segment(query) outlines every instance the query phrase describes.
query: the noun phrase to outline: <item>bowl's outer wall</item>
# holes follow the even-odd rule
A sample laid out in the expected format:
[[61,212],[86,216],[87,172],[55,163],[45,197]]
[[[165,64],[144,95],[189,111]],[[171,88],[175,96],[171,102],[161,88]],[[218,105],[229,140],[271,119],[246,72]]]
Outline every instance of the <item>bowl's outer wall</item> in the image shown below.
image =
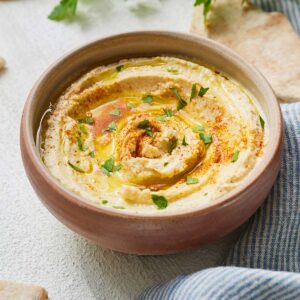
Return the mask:
[[[224,49],[205,39],[197,39],[182,34],[149,32],[128,34],[97,41],[71,53],[48,69],[37,83],[31,92],[26,103],[22,117],[20,141],[23,161],[28,177],[37,194],[48,209],[62,222],[68,227],[92,241],[104,247],[128,253],[145,254],[163,254],[182,251],[219,238],[227,234],[247,220],[263,202],[275,181],[280,166],[282,130],[281,119],[278,106],[275,98],[265,81],[254,73],[234,55],[224,54]],[[268,124],[271,130],[269,147],[272,151],[272,159],[264,169],[262,174],[255,179],[248,188],[241,191],[230,201],[218,205],[213,209],[195,211],[190,213],[159,218],[128,216],[121,213],[108,213],[104,210],[91,209],[87,204],[76,200],[62,189],[45,170],[41,162],[34,141],[43,112],[65,87],[81,73],[95,66],[117,61],[122,58],[162,55],[177,55],[202,61],[217,68],[236,79],[252,93],[259,101],[266,116]]]

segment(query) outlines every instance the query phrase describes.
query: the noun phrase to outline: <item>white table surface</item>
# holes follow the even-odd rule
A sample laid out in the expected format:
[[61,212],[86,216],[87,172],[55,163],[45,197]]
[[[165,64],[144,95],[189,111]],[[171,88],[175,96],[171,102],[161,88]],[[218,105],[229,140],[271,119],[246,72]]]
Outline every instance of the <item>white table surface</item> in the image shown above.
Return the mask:
[[0,118],[1,122],[0,139],[0,279],[12,280],[33,283],[44,286],[48,291],[51,299],[134,299],[144,288],[186,273],[221,264],[237,234],[233,234],[223,240],[190,252],[158,257],[151,256],[145,257],[116,253],[91,244],[65,227],[53,217],[41,203],[33,191],[26,177],[21,160],[19,146],[19,127],[23,104],[32,85],[47,66],[67,51],[88,41],[121,32],[146,29],[161,29],[188,32],[193,6],[193,0],[161,0],[161,7],[159,11],[140,15],[128,10],[123,0],[81,0],[80,11],[89,11],[89,14],[81,13],[79,22],[58,23],[47,20],[47,15],[57,0],[0,0],[0,53],[7,61],[7,69],[0,73]]

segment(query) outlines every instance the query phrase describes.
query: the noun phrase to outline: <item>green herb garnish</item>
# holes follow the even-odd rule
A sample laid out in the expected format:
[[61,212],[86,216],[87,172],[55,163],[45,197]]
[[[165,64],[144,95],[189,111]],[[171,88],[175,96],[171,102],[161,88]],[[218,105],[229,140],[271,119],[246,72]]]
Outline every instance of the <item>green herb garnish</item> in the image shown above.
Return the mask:
[[169,154],[171,154],[173,150],[177,147],[178,141],[177,137],[176,139],[171,140],[168,146],[168,150]]
[[89,154],[90,157],[94,158],[95,156],[94,150],[93,152],[92,150]]
[[80,137],[78,137],[76,138],[78,147],[80,151],[85,151],[86,149]]
[[188,144],[186,141],[186,136],[184,136],[182,141],[182,145],[185,146],[189,145]]
[[133,103],[129,102],[128,104],[127,102],[127,107],[131,108],[135,108],[137,106]]
[[102,131],[106,131],[111,132],[116,131],[117,127],[117,125],[115,121],[111,121],[113,122],[109,123],[107,128]]
[[197,84],[195,82],[192,86],[191,90],[190,101],[195,97],[196,93]]
[[145,130],[145,131],[147,135],[152,137],[153,135],[153,133],[151,127],[148,125],[150,125],[150,121],[145,119],[145,120],[142,121],[138,123],[138,128]]
[[116,67],[117,72],[120,72],[124,69],[124,65],[120,65]]
[[107,204],[109,202],[106,200],[102,200],[102,204]]
[[88,134],[88,132],[85,126],[81,125],[80,124],[79,128],[83,133]]
[[178,75],[179,73],[179,71],[173,68],[168,68],[167,71],[172,74],[174,75]]
[[117,108],[113,109],[110,113],[110,115],[116,116],[120,116],[121,115],[121,111],[120,108]]
[[233,162],[236,162],[238,160],[239,152],[238,150],[235,150],[234,155],[233,153],[232,157],[231,161]]
[[151,195],[153,203],[159,208],[157,209],[164,209],[168,206],[168,202],[166,198],[163,196],[161,196],[153,194],[154,195]]
[[194,6],[204,5],[203,12],[205,23],[207,20],[207,15],[211,8],[211,6],[212,0],[195,0]]
[[263,118],[259,115],[260,124],[263,130],[264,130],[265,124],[265,122]]
[[160,121],[165,121],[168,117],[172,117],[174,115],[174,111],[169,109],[163,109],[164,113],[163,115],[157,117],[156,119]]
[[89,124],[90,125],[95,123],[93,122],[95,122],[93,118],[82,118],[84,119],[79,119],[78,122],[84,124]]
[[184,108],[187,104],[187,103],[180,95],[176,88],[170,88],[170,89],[175,95],[178,99],[179,101],[177,105],[177,110],[180,110]]
[[198,178],[188,176],[186,180],[186,183],[190,185],[191,184],[195,184],[199,183],[199,182]]
[[121,169],[121,165],[115,165],[115,160],[113,157],[105,161],[103,165],[101,165],[100,169],[105,175],[110,176],[112,172],[116,172],[120,170]]
[[68,165],[73,169],[78,172],[83,173],[85,172],[79,167],[73,164],[69,161],[68,160]]
[[200,125],[197,125],[191,129],[195,132],[197,132],[204,131],[206,129],[204,127]]
[[203,97],[209,89],[210,88],[205,88],[201,86],[198,94],[200,97]]
[[170,163],[166,162],[164,163],[164,167],[168,165]]
[[206,144],[208,144],[212,143],[212,135],[210,134],[202,133],[202,131],[199,135],[200,139]]
[[67,18],[71,18],[71,17],[75,16],[77,7],[78,0],[61,0],[59,4],[56,6],[54,8],[50,14],[49,14],[48,18],[55,21],[60,21]]
[[143,97],[142,100],[145,104],[146,103],[151,104],[153,101],[153,96],[151,95],[147,95]]
[[118,209],[125,209],[125,207],[123,206],[117,205],[112,206],[113,208]]

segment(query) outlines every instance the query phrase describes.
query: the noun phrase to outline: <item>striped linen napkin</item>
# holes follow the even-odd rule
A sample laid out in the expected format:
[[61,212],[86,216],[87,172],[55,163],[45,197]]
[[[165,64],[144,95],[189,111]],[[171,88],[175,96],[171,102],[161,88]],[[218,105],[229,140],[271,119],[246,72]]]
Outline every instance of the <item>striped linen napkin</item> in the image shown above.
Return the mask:
[[[279,175],[275,184],[264,204],[251,219],[238,241],[233,247],[223,266],[204,270],[188,275],[182,275],[169,282],[148,289],[140,296],[139,300],[154,299],[257,299],[300,299],[300,169],[300,102],[281,105],[284,121],[285,138],[284,143],[284,154]],[[275,10],[284,12],[289,18],[295,29],[300,35],[300,0],[254,0],[256,4],[268,11]]]

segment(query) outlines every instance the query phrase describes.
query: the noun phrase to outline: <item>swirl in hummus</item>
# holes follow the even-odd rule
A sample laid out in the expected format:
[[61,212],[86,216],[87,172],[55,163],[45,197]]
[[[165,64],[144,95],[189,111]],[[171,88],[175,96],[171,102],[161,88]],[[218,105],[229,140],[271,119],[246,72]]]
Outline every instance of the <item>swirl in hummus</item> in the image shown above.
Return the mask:
[[192,210],[215,199],[239,185],[251,172],[260,160],[267,143],[268,129],[257,105],[250,93],[234,81],[214,70],[189,61],[172,57],[154,57],[123,60],[118,63],[100,67],[91,71],[72,84],[60,97],[48,116],[43,121],[40,139],[40,150],[43,161],[52,174],[66,187],[98,205],[140,213],[156,213],[165,211]]

